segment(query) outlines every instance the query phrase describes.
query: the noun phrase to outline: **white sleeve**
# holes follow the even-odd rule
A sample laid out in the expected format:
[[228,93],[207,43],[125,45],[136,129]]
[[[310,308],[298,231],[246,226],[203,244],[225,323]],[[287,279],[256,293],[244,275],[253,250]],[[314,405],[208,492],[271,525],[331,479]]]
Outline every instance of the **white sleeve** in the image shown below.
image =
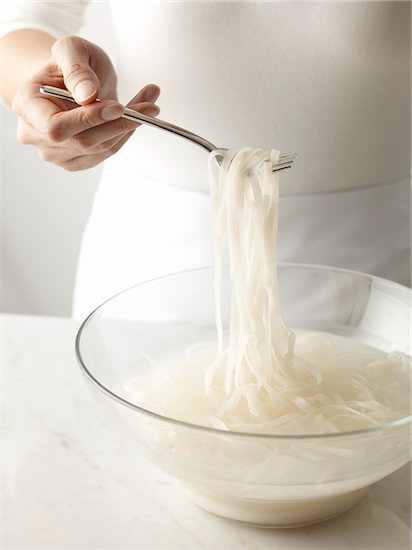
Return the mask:
[[14,31],[24,29],[33,29],[43,31],[57,38],[67,35],[76,34],[82,25],[88,0],[68,1],[60,0],[56,0],[52,2],[7,1],[2,3],[0,19],[0,37],[4,36]]

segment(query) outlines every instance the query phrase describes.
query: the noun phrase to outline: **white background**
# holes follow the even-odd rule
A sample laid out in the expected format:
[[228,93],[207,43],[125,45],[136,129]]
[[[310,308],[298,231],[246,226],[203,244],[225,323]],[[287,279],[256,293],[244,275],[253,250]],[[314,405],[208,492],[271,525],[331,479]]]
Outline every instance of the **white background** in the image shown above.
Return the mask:
[[[80,172],[70,173],[40,160],[34,147],[19,144],[16,139],[16,116],[3,104],[1,108],[2,144],[1,175],[2,201],[1,261],[2,267],[0,309],[5,312],[66,316],[71,315],[71,305],[77,258],[82,234],[90,210],[102,167]],[[79,31],[80,35],[99,44],[113,57],[114,45],[112,39],[109,7],[105,3],[91,4],[88,8],[84,27]]]

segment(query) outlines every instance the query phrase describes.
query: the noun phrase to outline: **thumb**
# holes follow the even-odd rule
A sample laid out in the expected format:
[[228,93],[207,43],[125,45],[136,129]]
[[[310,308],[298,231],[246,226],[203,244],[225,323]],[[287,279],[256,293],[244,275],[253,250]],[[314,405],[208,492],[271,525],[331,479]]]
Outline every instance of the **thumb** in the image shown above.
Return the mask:
[[61,70],[66,88],[73,96],[77,103],[81,105],[90,103],[94,101],[98,95],[99,91],[99,80],[95,73],[90,66],[90,53],[87,41],[77,37],[66,37],[55,42],[52,48],[52,55],[56,63]]

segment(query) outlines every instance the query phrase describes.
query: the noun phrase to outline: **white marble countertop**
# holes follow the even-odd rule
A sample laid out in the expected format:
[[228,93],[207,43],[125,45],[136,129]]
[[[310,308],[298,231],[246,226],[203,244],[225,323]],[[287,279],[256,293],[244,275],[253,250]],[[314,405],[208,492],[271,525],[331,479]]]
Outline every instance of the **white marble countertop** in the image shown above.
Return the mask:
[[110,431],[87,389],[74,357],[73,344],[78,324],[66,319],[4,315],[2,332],[3,412],[3,500],[4,508],[2,548],[82,549],[170,549],[197,548],[236,549],[385,550],[406,550],[410,548],[410,471],[408,465],[375,485],[360,503],[338,518],[313,526],[292,530],[258,529],[210,515],[190,503],[167,476],[142,460]]

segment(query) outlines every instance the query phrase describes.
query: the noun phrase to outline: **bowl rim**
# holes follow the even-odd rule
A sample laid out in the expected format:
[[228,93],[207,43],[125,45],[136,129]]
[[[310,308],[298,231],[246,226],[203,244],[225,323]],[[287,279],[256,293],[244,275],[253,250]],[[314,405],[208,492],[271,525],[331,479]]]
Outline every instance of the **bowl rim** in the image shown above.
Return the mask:
[[[199,267],[183,270],[163,275],[140,282],[125,289],[108,298],[89,313],[79,327],[75,340],[75,352],[77,361],[83,373],[98,390],[118,403],[134,411],[166,423],[221,436],[245,437],[269,440],[292,440],[341,439],[347,437],[362,436],[366,434],[385,432],[394,428],[403,428],[412,422],[412,414],[378,426],[357,430],[319,434],[298,434],[294,435],[280,434],[262,434],[251,432],[224,430],[192,423],[164,416],[139,406],[126,400],[104,386],[88,369],[82,357],[81,344],[83,333],[94,317],[109,303],[123,295],[141,286],[177,276],[214,269],[213,264]],[[394,286],[403,292],[409,292],[409,301],[412,302],[412,289],[398,283],[373,275],[348,269],[323,265],[288,262],[278,262],[277,268],[315,269],[316,270],[331,271],[359,276],[387,285]]]

